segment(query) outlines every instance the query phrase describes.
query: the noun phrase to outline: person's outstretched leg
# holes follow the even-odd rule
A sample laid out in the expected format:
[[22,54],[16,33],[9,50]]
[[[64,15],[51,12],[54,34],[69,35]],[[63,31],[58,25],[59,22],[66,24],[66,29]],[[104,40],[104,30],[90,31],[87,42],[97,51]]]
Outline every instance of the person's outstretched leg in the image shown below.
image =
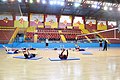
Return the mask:
[[65,51],[67,51],[67,55],[64,55],[64,59],[66,60],[68,56],[68,50]]
[[105,50],[105,46],[104,45],[103,52]]
[[68,55],[68,49],[67,51],[67,57]]
[[65,50],[64,48],[60,55],[63,55],[63,53]]
[[107,50],[107,45],[106,47],[106,52]]

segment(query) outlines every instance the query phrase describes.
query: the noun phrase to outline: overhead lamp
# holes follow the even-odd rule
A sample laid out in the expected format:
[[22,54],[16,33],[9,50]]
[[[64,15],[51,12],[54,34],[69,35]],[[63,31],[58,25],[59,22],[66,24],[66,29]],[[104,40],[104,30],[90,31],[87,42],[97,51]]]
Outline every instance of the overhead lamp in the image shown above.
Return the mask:
[[109,8],[106,6],[104,6],[104,10],[107,10]]
[[86,1],[87,4],[90,4],[90,1]]
[[28,0],[25,0],[25,2],[28,2]]
[[110,7],[109,9],[111,12],[112,8],[112,7]]
[[67,5],[72,6],[73,4],[72,3],[68,3]]
[[79,7],[81,5],[78,3],[74,3],[75,8],[76,7]]
[[54,4],[54,1],[50,1],[49,4],[52,5]]
[[59,4],[62,2],[58,1],[56,3],[57,5],[61,5]]
[[30,3],[33,3],[33,0],[30,0]]
[[89,5],[88,7],[90,8],[92,6]]
[[58,3],[56,2],[58,1],[54,0],[53,3],[55,5]]
[[18,2],[22,2],[22,0],[18,0]]
[[120,7],[119,6],[118,11],[120,11]]
[[100,9],[100,6],[97,6],[97,9]]
[[11,2],[12,2],[16,0],[11,0]]
[[69,3],[66,5],[71,5]]
[[90,1],[90,4],[94,4],[94,1]]
[[8,0],[3,0],[1,1],[6,2]]
[[93,3],[92,8],[97,8],[97,5],[94,5]]
[[94,5],[94,3],[91,7],[93,8],[100,9],[100,6],[98,5]]
[[111,4],[114,6],[117,6],[117,4],[115,3]]
[[45,4],[46,4],[46,0],[42,0],[42,3]]
[[63,6],[64,6],[64,2],[61,2],[60,5]]
[[40,0],[36,0],[37,3],[40,3]]
[[99,3],[96,1],[94,1],[94,5],[97,5]]

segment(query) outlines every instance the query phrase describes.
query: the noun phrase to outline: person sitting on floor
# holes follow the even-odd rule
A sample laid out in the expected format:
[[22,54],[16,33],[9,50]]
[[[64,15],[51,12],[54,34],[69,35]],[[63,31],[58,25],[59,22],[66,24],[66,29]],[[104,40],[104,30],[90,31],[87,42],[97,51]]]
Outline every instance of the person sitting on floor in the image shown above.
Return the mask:
[[7,53],[15,54],[20,52],[18,51],[20,50],[16,49],[9,48],[3,45],[3,47]]
[[[28,48],[30,50],[36,50],[36,48],[30,47],[32,48]],[[27,48],[23,47],[25,48],[22,48],[22,50],[26,50]]]
[[75,50],[80,51],[85,51],[85,49],[81,49],[80,46],[75,47]]
[[[63,49],[61,53],[60,55],[59,53],[59,58],[62,60],[66,60],[68,56],[68,50]],[[67,54],[63,54],[66,50]]]
[[28,48],[31,50],[36,50],[36,48],[30,47],[32,48]]
[[37,55],[32,53],[31,54],[28,50],[30,49],[27,49],[23,51],[23,52],[25,59],[29,59],[35,57]]

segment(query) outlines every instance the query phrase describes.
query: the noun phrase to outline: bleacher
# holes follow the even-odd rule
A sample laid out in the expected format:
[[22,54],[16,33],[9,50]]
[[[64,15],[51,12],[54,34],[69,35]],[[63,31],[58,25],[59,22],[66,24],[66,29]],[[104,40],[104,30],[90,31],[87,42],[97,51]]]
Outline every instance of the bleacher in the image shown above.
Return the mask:
[[16,28],[9,28],[11,27],[7,28],[6,27],[4,28],[5,27],[0,27],[0,43],[5,44],[5,43],[9,43],[10,40]]
[[[28,42],[34,42],[34,36],[36,33],[37,37],[37,42],[45,41],[46,38],[50,40],[48,41],[61,41],[61,36],[59,35],[63,35],[65,37],[66,41],[75,41],[76,40],[76,36],[78,41],[93,42],[98,42],[98,40],[96,40],[96,34],[89,35],[83,36],[81,36],[79,35],[86,34],[94,32],[93,29],[89,30],[91,29],[86,29],[82,30],[78,29],[67,29],[55,28],[57,29],[51,28],[35,28],[35,30],[32,29],[32,31],[27,31],[26,34],[25,40]],[[110,32],[98,33],[104,38],[113,38],[114,36],[114,31],[108,31]],[[114,42],[112,43],[118,42],[114,40],[110,40],[110,42]]]
[[[33,42],[34,34],[37,34],[38,36],[38,42],[45,41],[46,37],[47,38],[51,41],[60,41],[61,39],[60,35],[64,35],[67,41],[71,41],[76,39],[75,38],[76,36],[81,34],[81,30],[79,29],[74,29],[76,30],[70,29],[57,29],[45,28],[38,28],[37,27],[36,32],[26,32],[26,40],[29,42]],[[59,34],[59,30],[62,32],[60,33]]]

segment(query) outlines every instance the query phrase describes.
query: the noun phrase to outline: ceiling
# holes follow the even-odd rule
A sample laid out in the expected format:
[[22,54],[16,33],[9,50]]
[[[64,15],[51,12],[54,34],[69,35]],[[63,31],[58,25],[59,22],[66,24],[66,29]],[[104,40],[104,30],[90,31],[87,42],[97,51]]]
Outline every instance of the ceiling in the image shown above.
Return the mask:
[[[74,7],[74,2],[70,2],[66,0],[64,6],[56,5],[51,5],[48,3],[47,4],[37,3],[36,2],[32,3],[26,2],[24,0],[22,1],[24,2],[20,3],[16,1],[12,2],[8,1],[9,2],[4,2],[0,1],[0,14],[6,14],[21,15],[29,15],[29,13],[45,14],[61,15],[66,15],[81,16],[85,16],[87,18],[93,18],[99,20],[99,19],[106,20],[120,20],[120,11],[117,10],[119,6],[117,5],[113,5],[112,3],[113,10],[109,11],[111,10],[108,10],[106,11],[102,9],[103,5],[101,5],[99,9],[92,8],[90,3],[89,5],[88,3],[87,5],[86,0],[82,0],[81,5],[78,7]],[[103,4],[103,2],[107,2],[119,4],[120,2],[120,0],[93,0],[96,1],[100,2],[100,4]],[[49,0],[47,0],[47,2],[51,1]]]

